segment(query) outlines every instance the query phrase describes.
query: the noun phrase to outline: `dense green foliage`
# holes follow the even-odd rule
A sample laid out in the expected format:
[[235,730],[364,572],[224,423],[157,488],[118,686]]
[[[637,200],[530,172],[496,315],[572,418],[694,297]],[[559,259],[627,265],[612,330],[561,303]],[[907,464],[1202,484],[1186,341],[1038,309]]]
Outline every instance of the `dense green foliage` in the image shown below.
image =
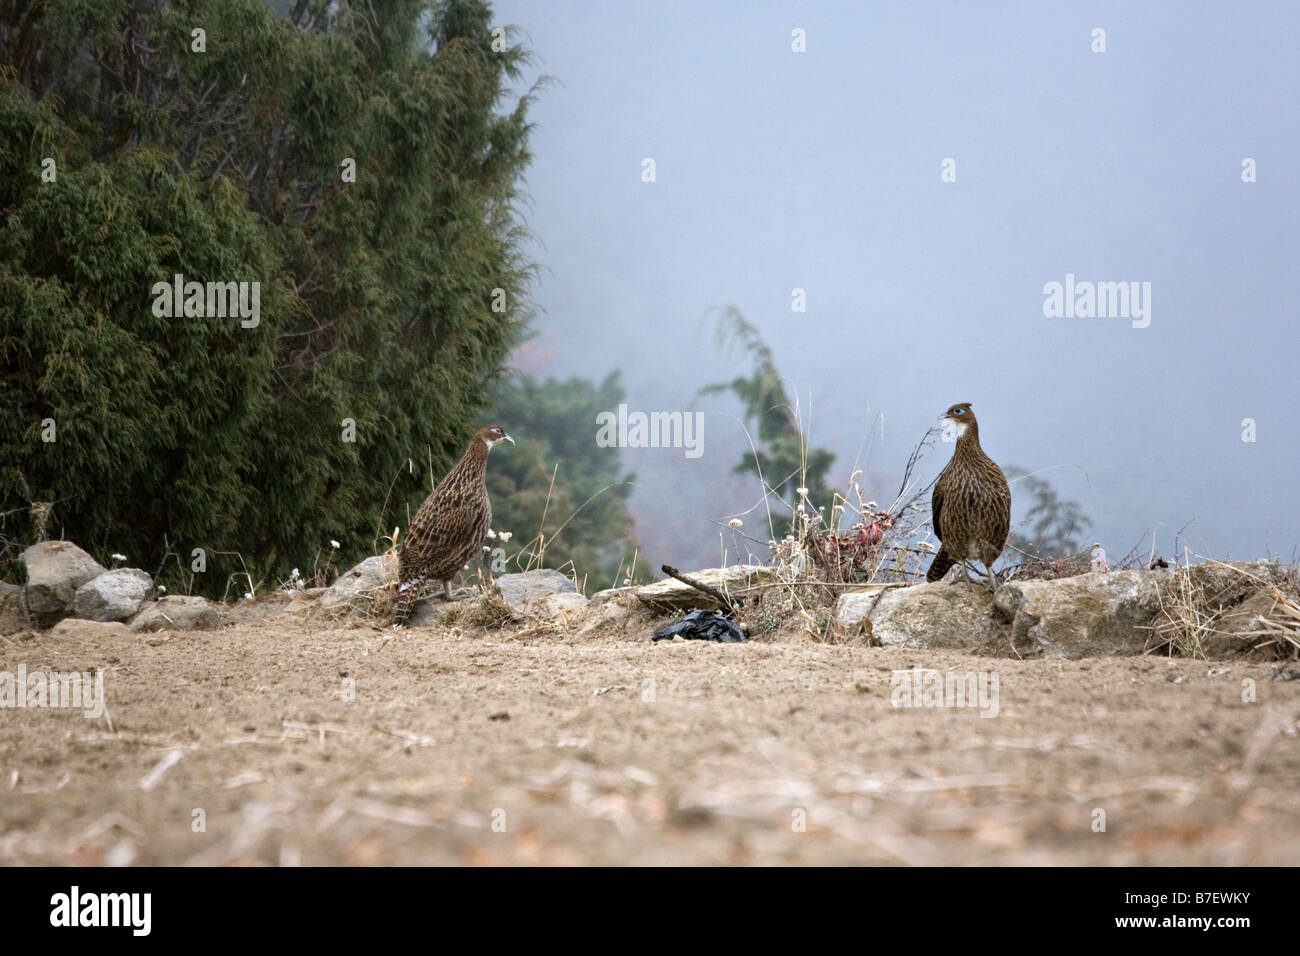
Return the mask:
[[614,409],[626,398],[616,372],[597,385],[580,378],[540,382],[527,376],[500,381],[490,415],[516,437],[518,445],[500,447],[490,456],[488,483],[494,511],[494,527],[513,535],[505,550],[513,558],[509,570],[529,565],[568,569],[570,565],[587,578],[590,589],[611,586],[620,567],[627,569],[634,556],[633,527],[627,504],[635,476],[623,472],[619,448],[599,448],[595,441],[597,413]]
[[[192,548],[242,553],[255,577],[273,581],[339,539],[344,562],[367,555],[427,490],[430,467],[439,477],[460,454],[480,415],[486,391],[528,321],[526,294],[533,267],[521,253],[518,183],[528,160],[528,96],[509,102],[526,50],[493,35],[489,7],[478,0],[300,1],[283,17],[259,0],[77,0],[8,0],[0,13],[0,503],[6,540],[30,542],[29,505],[54,501],[48,532],[76,541],[103,560],[113,551],[152,571],[169,547],[189,565]],[[190,281],[260,281],[260,324],[243,329],[238,318],[154,316],[152,287],[178,273]],[[216,561],[196,589],[219,592],[230,569]],[[55,420],[56,441],[41,440],[45,419]],[[355,182],[343,181],[347,158],[355,160]],[[57,179],[44,181],[45,159],[53,159]],[[206,52],[195,52],[195,29],[203,29]]]
[[738,377],[729,382],[709,385],[699,391],[701,396],[732,392],[740,401],[755,450],[744,455],[734,470],[741,474],[760,474],[765,486],[789,504],[794,504],[798,487],[807,487],[809,500],[814,507],[831,507],[834,493],[827,487],[826,478],[835,457],[829,450],[807,446],[796,404],[790,399],[773,354],[756,329],[734,306],[717,311],[717,330],[719,345],[725,350],[739,347],[753,362],[751,375]]

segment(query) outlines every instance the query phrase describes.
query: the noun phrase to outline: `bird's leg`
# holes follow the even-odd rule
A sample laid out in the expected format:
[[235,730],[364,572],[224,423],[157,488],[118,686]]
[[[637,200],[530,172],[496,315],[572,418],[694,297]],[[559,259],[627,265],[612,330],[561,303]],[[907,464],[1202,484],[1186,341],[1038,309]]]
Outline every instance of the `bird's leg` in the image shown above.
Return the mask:
[[452,588],[450,580],[445,580],[442,582],[443,586],[443,591],[442,600],[447,601],[452,601]]
[[963,583],[969,586],[972,582],[970,580],[966,561],[964,559],[958,563],[961,571],[961,579]]
[[991,591],[995,597],[997,594],[999,585],[998,582],[998,577],[992,568],[990,564],[986,562],[985,565],[987,572],[988,580]]

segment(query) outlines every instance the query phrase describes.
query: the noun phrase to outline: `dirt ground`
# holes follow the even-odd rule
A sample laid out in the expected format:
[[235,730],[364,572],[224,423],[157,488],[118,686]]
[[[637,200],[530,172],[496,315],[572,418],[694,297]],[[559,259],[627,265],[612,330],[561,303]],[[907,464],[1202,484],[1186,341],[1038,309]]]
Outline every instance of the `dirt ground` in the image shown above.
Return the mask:
[[[60,632],[0,642],[0,670],[85,670],[104,665],[110,727],[75,710],[0,709],[0,865],[18,864],[1295,864],[1300,862],[1300,680],[1270,680],[1278,665],[1144,657],[1031,661],[815,643],[793,636],[741,645],[650,642],[613,633],[578,642],[562,633],[524,635],[433,627],[393,633],[362,625],[323,625],[277,620],[204,633],[136,636],[72,621]],[[997,716],[984,717],[976,707],[892,707],[894,672],[917,667],[997,677]]]

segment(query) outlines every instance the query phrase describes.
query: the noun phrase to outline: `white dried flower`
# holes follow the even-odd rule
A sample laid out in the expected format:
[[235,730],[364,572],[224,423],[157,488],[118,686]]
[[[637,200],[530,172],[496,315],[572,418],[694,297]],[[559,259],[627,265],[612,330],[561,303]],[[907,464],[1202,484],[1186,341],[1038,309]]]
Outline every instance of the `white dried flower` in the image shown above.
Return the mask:
[[494,539],[498,536],[495,531],[490,528],[487,532],[487,539]]
[[743,527],[743,521],[738,518],[734,518],[729,521],[729,526],[732,528],[739,528]]
[[919,549],[928,553],[932,553],[936,550],[934,546],[928,542],[924,541],[916,542]]
[[863,473],[862,469],[857,469],[850,475],[850,482],[856,482],[857,480]]
[[115,553],[110,557],[115,561],[126,561],[127,559],[125,555],[119,553]]
[[165,586],[161,585],[157,585],[157,589],[160,594],[166,592],[166,590]]
[[511,532],[500,532],[498,536],[500,540],[504,543],[509,542],[513,536]]
[[878,507],[877,502],[873,501],[868,501],[864,507],[868,510],[875,511]]
[[797,493],[800,497],[805,497],[809,494],[809,489],[802,486],[796,489]]
[[340,549],[340,543],[336,540],[332,539],[330,543],[333,550],[334,549]]

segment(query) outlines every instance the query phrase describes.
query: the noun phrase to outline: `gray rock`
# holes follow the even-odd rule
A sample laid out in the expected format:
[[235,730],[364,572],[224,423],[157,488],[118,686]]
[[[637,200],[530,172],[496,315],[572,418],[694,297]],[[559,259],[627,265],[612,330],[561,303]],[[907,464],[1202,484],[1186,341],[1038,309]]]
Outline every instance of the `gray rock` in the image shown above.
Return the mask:
[[533,605],[533,612],[543,618],[567,627],[576,627],[583,621],[591,605],[587,598],[575,590],[573,591],[563,591],[548,595]]
[[386,554],[368,558],[339,576],[319,598],[319,608],[323,611],[333,611],[349,609],[362,609],[368,606],[375,592],[384,589],[397,581],[399,571],[395,558]]
[[576,593],[578,589],[572,580],[560,572],[550,569],[540,569],[525,572],[501,575],[495,579],[495,584],[499,590],[504,601],[513,611],[521,613],[530,606],[553,594]]
[[1281,636],[1292,620],[1284,611],[1286,597],[1280,591],[1261,591],[1225,613],[1213,623],[1213,631],[1202,638],[1200,651],[1207,657],[1228,657],[1242,654],[1262,643],[1272,641],[1266,646],[1273,652],[1268,656],[1281,656],[1290,646]]
[[0,635],[6,635],[24,632],[27,628],[26,618],[22,609],[22,586],[0,581]]
[[578,640],[605,637],[650,641],[651,623],[656,617],[656,612],[627,592],[608,599],[598,604],[593,600],[590,610],[583,618],[582,625],[574,636]]
[[918,648],[945,648],[977,653],[1009,653],[1007,625],[993,616],[991,596],[979,588],[939,582],[903,588],[870,586],[843,594],[837,601],[832,619],[832,634],[839,643],[859,643]]
[[[670,611],[718,607],[718,602],[714,598],[674,578],[668,578],[635,589],[636,596],[644,603],[660,611]],[[757,565],[735,565],[717,569],[707,569],[687,572],[686,576],[718,589],[730,597],[739,597],[757,585],[774,580],[775,574],[771,569]]]
[[115,621],[97,621],[72,617],[61,620],[48,631],[48,637],[83,642],[92,642],[100,640],[126,639],[130,637],[130,630],[124,623]]
[[1140,654],[1145,649],[1150,633],[1147,629],[1160,609],[1162,597],[1161,583],[1168,576],[1157,572],[1135,571],[1094,572],[1053,580],[1012,581],[1002,585],[994,605],[1010,624],[1013,647],[1021,654],[1040,652],[1049,657],[1075,658],[1087,656]]
[[[832,617],[832,634],[841,641],[873,643],[918,648],[946,648],[986,654],[1075,658],[1088,656],[1140,654],[1151,645],[1153,630],[1163,604],[1190,590],[1208,613],[1235,605],[1254,590],[1285,579],[1286,569],[1263,561],[1222,564],[1209,562],[1186,569],[1173,569],[1091,572],[1050,580],[1027,579],[1003,582],[995,599],[980,585],[933,583],[901,588],[865,587],[840,595]],[[1243,643],[1240,635],[1270,609],[1264,601],[1249,598],[1238,613],[1225,619],[1223,640],[1207,640],[1199,652],[1216,655],[1238,652]]]
[[137,612],[153,587],[152,577],[142,570],[134,568],[123,568],[106,571],[82,585],[75,591],[73,603],[73,615],[78,618],[102,622],[124,620]]
[[449,602],[442,600],[440,596],[421,598],[415,601],[406,622],[406,627],[411,628],[436,626],[443,624],[449,609],[463,602]]
[[77,589],[107,570],[85,551],[69,541],[44,541],[31,546],[23,552],[22,557],[26,567],[27,581],[23,593],[23,601],[27,612],[39,627],[48,627],[71,612]]
[[128,622],[132,632],[151,632],[165,630],[215,630],[224,623],[219,605],[199,596],[167,595],[156,602],[145,606]]
[[264,591],[252,599],[241,600],[232,605],[223,605],[221,609],[224,624],[249,624],[283,616],[299,614],[307,616],[314,610],[316,603],[325,592],[326,588],[305,588],[303,589]]

